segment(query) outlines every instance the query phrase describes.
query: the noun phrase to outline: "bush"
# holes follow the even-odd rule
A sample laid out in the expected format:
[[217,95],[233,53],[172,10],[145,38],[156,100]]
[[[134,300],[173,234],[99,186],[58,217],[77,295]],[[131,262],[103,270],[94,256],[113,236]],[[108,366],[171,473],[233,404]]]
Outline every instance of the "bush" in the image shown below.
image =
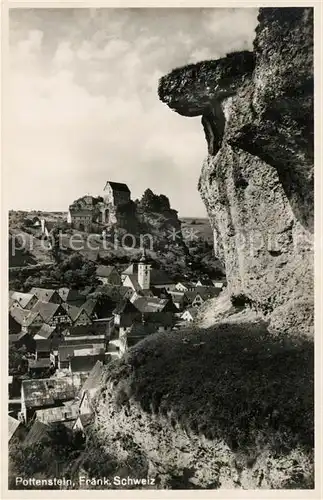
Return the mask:
[[[136,345],[128,353],[127,360],[107,367],[112,380],[125,380],[131,389],[131,397],[138,401],[144,410],[164,413],[169,412],[179,421],[196,433],[202,432],[210,438],[223,439],[234,450],[257,450],[259,440],[269,446],[273,453],[286,453],[298,446],[312,449],[314,436],[313,343],[306,340],[293,344],[289,341],[270,337],[264,324],[222,324],[207,330],[195,330],[168,334],[160,333],[152,335]],[[188,337],[188,342],[184,343],[184,337]]]

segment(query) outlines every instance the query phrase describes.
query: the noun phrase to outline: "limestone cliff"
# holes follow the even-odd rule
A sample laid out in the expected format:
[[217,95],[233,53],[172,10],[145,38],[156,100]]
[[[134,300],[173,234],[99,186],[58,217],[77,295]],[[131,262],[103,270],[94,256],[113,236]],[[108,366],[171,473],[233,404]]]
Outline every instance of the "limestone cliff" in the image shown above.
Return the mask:
[[215,254],[224,262],[231,296],[239,296],[270,316],[270,329],[280,333],[313,334],[313,253],[312,248],[313,212],[313,8],[262,8],[259,13],[253,52],[237,52],[217,61],[207,61],[175,70],[160,80],[159,98],[177,112],[185,116],[201,116],[208,145],[208,155],[203,165],[199,183],[199,190],[207,208],[214,233]]

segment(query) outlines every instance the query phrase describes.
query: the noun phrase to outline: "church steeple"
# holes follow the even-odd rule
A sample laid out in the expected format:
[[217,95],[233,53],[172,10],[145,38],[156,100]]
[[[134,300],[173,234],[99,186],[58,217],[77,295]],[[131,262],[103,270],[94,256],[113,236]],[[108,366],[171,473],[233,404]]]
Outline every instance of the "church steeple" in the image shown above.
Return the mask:
[[143,248],[142,254],[140,259],[138,263],[138,282],[142,290],[143,289],[149,289],[150,287],[150,265],[148,261],[145,249]]
[[147,257],[146,253],[145,248],[143,248],[142,253],[140,260],[140,262],[144,262],[147,263]]

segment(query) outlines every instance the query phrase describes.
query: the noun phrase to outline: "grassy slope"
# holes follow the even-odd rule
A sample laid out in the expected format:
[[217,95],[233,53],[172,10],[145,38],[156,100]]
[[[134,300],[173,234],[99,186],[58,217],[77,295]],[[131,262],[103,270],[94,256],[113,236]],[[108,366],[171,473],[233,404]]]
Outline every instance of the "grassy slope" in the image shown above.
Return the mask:
[[286,453],[298,446],[310,450],[313,446],[314,406],[313,383],[313,344],[305,340],[295,344],[269,336],[263,323],[239,324],[223,324],[204,330],[186,330],[169,334],[158,334],[151,336],[135,346],[121,362],[107,367],[108,375],[120,382],[118,399],[124,403],[131,397],[138,401],[145,411],[173,415],[173,419],[196,433],[202,434],[211,439],[223,438],[234,451],[245,452],[250,456],[266,445],[275,453]]
[[181,225],[183,233],[186,231],[190,234],[190,230],[193,230],[195,235],[208,241],[213,243],[213,233],[210,224],[209,220],[206,218],[181,218],[182,225]]

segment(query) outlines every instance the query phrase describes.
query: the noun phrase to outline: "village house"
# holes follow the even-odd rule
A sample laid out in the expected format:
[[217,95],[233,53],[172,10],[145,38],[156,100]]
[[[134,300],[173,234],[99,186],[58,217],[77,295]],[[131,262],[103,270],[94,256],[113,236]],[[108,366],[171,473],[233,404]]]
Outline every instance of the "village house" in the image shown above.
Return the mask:
[[39,300],[33,308],[32,311],[34,313],[38,313],[42,319],[42,323],[46,323],[51,326],[62,325],[66,325],[71,324],[72,321],[66,309],[63,305],[59,303],[45,302]]
[[44,376],[49,376],[50,374],[50,370],[54,368],[53,367],[50,357],[46,358],[41,358],[36,360],[30,359],[28,361],[28,372],[31,377],[36,377],[36,378]]
[[96,270],[96,275],[98,279],[103,283],[101,284],[108,285],[121,286],[122,284],[121,278],[117,270],[114,266],[110,266],[100,265]]
[[175,287],[176,289],[176,290],[184,292],[193,291],[195,287],[193,283],[189,281],[181,281],[183,282],[178,282]]
[[38,299],[34,294],[30,293],[24,293],[12,291],[10,291],[9,294],[9,308],[11,309],[17,307],[19,307],[23,309],[29,310],[37,303]]
[[93,321],[99,319],[110,318],[115,307],[117,303],[121,300],[119,295],[117,300],[112,299],[104,294],[100,295],[102,296],[97,296],[92,298],[88,298],[86,302],[80,308],[85,311],[89,318]]
[[[36,311],[31,311],[23,309],[18,308],[14,308],[9,311],[9,335],[14,332],[18,334],[23,333],[29,333],[32,337],[37,330],[43,325],[43,320],[40,314]],[[18,329],[20,325],[20,330]]]
[[27,446],[31,446],[37,443],[47,442],[46,443],[46,444],[50,442],[50,426],[41,422],[37,419],[35,419],[32,424],[24,440],[24,445]]
[[92,338],[91,343],[85,344],[81,344],[77,343],[76,345],[64,344],[58,347],[58,369],[62,370],[66,369],[72,373],[80,372],[88,374],[95,365],[97,361],[105,362],[105,339],[96,340]]
[[214,287],[218,288],[223,289],[227,284],[226,278],[222,278],[224,279],[214,280],[212,280],[213,284]]
[[51,326],[45,323],[44,323],[34,336],[34,339],[36,343],[36,351],[37,349],[37,345],[40,345],[39,341],[45,340],[49,342],[50,348],[51,349],[57,349],[58,345],[62,342],[63,338],[63,334],[60,328],[56,325]]
[[109,316],[111,317],[94,319],[90,325],[79,325],[69,326],[65,328],[62,332],[65,339],[71,337],[90,337],[98,335],[102,335],[104,338],[109,339],[112,332],[114,328],[114,315]]
[[122,299],[116,307],[113,312],[115,329],[116,331],[121,333],[131,326],[135,322],[141,321],[141,314],[135,306],[127,299]]
[[22,430],[21,422],[10,415],[8,415],[8,442],[9,446],[16,440],[21,440],[24,434]]
[[66,303],[68,305],[79,307],[83,305],[86,300],[86,298],[85,294],[81,294],[78,290],[67,288],[69,287],[62,287],[58,289],[58,292],[61,298],[62,302]]
[[21,405],[20,418],[26,423],[28,423],[34,415],[37,410],[63,405],[63,403],[74,399],[85,380],[84,376],[76,375],[70,375],[59,378],[55,377],[44,379],[30,379],[22,381],[21,392]]
[[120,301],[120,299],[126,298],[130,299],[133,295],[134,292],[132,288],[121,285],[122,286],[106,285],[99,285],[95,290],[96,297],[102,295],[109,298],[116,304]]
[[131,287],[134,291],[149,289],[164,289],[168,291],[175,289],[176,283],[162,270],[152,268],[152,263],[150,263],[145,253],[144,253],[139,262],[135,262],[129,265],[121,274],[121,278],[124,286]]
[[133,291],[133,295],[132,296],[129,300],[133,303],[138,299],[142,297],[148,297],[152,298],[155,297],[155,296],[152,290],[139,290],[137,291]]
[[178,291],[170,291],[169,293],[171,297],[174,304],[178,310],[178,311],[182,311],[188,303],[187,299],[184,292]]
[[73,326],[80,326],[89,325],[93,322],[92,321],[90,317],[83,306],[79,307],[66,304],[64,304],[64,307],[70,319],[70,324]]
[[213,287],[213,283],[211,279],[209,278],[202,278],[196,282],[196,287]]
[[150,279],[150,283],[152,288],[160,289],[161,288],[167,290],[165,291],[170,291],[175,289],[176,285],[175,281],[167,275],[167,273],[162,270],[158,269],[153,269],[151,270]]
[[191,322],[195,320],[197,316],[198,312],[198,308],[194,307],[191,308],[184,311],[181,317],[182,320],[189,322]]
[[204,303],[205,301],[218,296],[221,290],[214,287],[196,287],[194,291],[189,291],[185,292],[185,296],[187,300],[188,303],[193,307],[198,307]]
[[86,379],[83,384],[79,392],[78,396],[81,401],[80,410],[81,414],[86,414],[86,405],[82,403],[82,398],[86,392],[88,396],[87,400],[91,402],[98,391],[104,375],[104,365],[101,361],[97,361]]
[[37,297],[38,301],[52,303],[57,304],[61,304],[62,300],[57,290],[53,289],[42,288],[36,287],[32,287],[29,293],[34,295]]
[[120,333],[118,347],[119,345],[118,354],[120,358],[128,349],[136,344],[148,336],[159,331],[163,331],[158,324],[151,323],[147,323],[135,323],[128,329],[124,332]]
[[62,422],[68,420],[76,420],[80,413],[78,404],[72,404],[70,405],[65,405],[57,407],[38,410],[35,413],[34,418],[47,425],[53,423]]

